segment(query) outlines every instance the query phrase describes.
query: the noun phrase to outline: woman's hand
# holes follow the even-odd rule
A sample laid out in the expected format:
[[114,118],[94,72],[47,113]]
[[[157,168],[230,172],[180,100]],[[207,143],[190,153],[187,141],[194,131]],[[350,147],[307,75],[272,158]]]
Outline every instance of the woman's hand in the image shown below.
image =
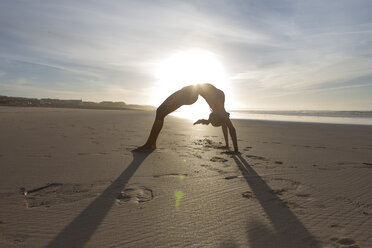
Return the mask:
[[204,119],[200,119],[194,123],[192,124],[194,125],[199,124],[208,125],[209,123],[209,121]]

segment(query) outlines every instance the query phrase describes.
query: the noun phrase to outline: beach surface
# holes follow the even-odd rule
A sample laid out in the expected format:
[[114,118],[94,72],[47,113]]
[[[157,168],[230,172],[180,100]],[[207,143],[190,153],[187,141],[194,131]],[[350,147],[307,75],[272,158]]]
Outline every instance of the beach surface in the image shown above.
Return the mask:
[[153,122],[155,112],[127,110],[96,110],[48,108],[0,107],[0,247],[249,247],[253,248],[272,247],[372,247],[372,126],[324,124],[245,120],[232,120],[237,131],[240,155],[231,155],[221,148],[224,143],[221,129],[210,126],[193,126],[192,121],[171,116],[167,117],[155,151],[151,153],[134,153],[130,151],[145,142]]

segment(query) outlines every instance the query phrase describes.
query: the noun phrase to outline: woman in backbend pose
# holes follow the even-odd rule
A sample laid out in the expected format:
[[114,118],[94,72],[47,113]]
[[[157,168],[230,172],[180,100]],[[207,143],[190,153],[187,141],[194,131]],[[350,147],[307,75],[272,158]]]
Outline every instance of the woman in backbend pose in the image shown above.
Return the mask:
[[134,150],[137,151],[148,152],[156,149],[156,142],[163,125],[164,119],[166,116],[176,110],[183,105],[190,105],[196,102],[200,94],[203,97],[209,105],[212,112],[210,115],[208,120],[202,119],[195,122],[194,124],[204,124],[208,125],[210,123],[214,126],[221,126],[224,136],[226,144],[226,148],[228,148],[228,130],[230,133],[234,148],[234,152],[238,153],[238,147],[237,142],[236,131],[229,117],[230,114],[226,111],[224,106],[225,96],[223,92],[210,84],[193,85],[187,86],[169,96],[158,108],[156,112],[156,117],[147,141],[144,145]]

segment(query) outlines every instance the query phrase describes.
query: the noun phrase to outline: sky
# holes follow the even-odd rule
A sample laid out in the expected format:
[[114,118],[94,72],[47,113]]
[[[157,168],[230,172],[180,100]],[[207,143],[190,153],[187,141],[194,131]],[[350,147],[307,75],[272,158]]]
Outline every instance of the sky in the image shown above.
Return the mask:
[[[123,101],[127,103],[157,105],[174,90],[193,83],[211,83],[226,90],[227,109],[344,110],[372,110],[372,1],[346,0],[292,0],[198,1],[151,0],[145,1],[83,1],[73,0],[57,1],[1,0],[0,5],[0,95],[32,97],[41,98],[80,99],[87,101]],[[214,75],[198,75],[199,71],[207,72]]]

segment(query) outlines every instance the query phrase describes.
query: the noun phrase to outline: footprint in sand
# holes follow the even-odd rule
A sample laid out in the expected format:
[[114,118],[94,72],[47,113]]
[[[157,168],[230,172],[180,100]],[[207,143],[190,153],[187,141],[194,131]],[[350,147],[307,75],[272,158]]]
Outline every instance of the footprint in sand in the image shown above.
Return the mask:
[[322,146],[318,146],[304,145],[292,145],[293,147],[297,147],[310,148],[325,149],[328,147]]
[[207,148],[212,148],[212,141],[210,139],[206,139],[207,138],[203,139],[199,139],[193,142],[196,145],[200,145]]
[[365,210],[364,208],[362,214],[363,212],[363,214],[368,216],[371,215],[372,215],[372,209],[365,208]]
[[24,234],[17,232],[11,232],[6,230],[2,230],[1,232],[0,239],[1,244],[7,243],[9,245],[3,247],[25,247],[24,244],[24,243],[30,236],[26,234]]
[[[335,230],[338,230],[342,228],[339,224],[331,224],[329,227]],[[339,240],[337,238],[334,240]]]
[[[221,148],[221,144],[223,143],[219,142],[217,143],[212,141],[212,140],[206,138],[204,139],[199,139],[193,142],[194,145],[200,145],[204,148],[214,148],[216,149]],[[206,150],[210,150],[208,149],[203,149]]]
[[248,151],[252,149],[252,147],[250,146],[248,146],[243,149],[244,151]]
[[372,169],[372,163],[362,163],[362,165],[352,166],[355,168],[365,168]]
[[215,156],[211,158],[210,161],[215,162],[227,162],[228,160],[221,157],[220,157]]
[[168,174],[155,175],[152,177],[156,178],[165,177],[178,177],[183,179],[184,178],[189,175],[185,173],[170,173]]
[[224,179],[229,180],[241,177],[242,176],[237,176],[233,175],[235,176],[228,176],[224,177]]
[[92,187],[94,185],[69,184],[57,183],[50,183],[43,186],[37,188],[26,190],[26,188],[20,188],[20,193],[25,196],[25,204],[26,208],[31,208],[43,206],[46,207],[50,207],[57,204],[69,203],[97,196],[100,191],[102,190],[105,185],[96,185]]
[[358,162],[341,162],[337,163],[337,165],[357,165],[361,163]]
[[290,179],[278,178],[274,178],[268,177],[264,179],[270,184],[271,189],[269,191],[272,195],[276,195],[280,196],[292,191],[296,190],[299,186],[299,183],[296,181]]
[[351,248],[359,248],[360,246],[356,244],[356,243],[353,239],[349,238],[341,238],[333,237],[335,238],[331,238],[330,240],[340,245],[343,245],[340,247]]
[[266,158],[260,156],[252,155],[246,155],[246,157],[257,160],[266,160]]
[[285,206],[286,207],[290,209],[292,209],[296,212],[294,213],[301,214],[305,214],[306,212],[305,213],[305,208],[297,203],[292,201],[284,200],[283,202]]
[[228,173],[220,169],[212,167],[211,165],[205,164],[203,164],[199,165],[211,171],[217,172],[221,174],[223,174]]
[[[340,232],[344,230],[344,228],[338,224],[333,224],[329,225],[329,227],[330,228],[334,231],[336,232]],[[336,238],[333,238],[334,240],[332,241],[336,241],[340,239]]]
[[242,197],[249,199],[253,198],[253,199],[257,197],[250,191],[247,191],[242,193]]
[[116,199],[119,204],[128,203],[126,202],[142,203],[150,201],[154,198],[153,191],[150,189],[143,186],[141,186],[131,185],[124,190],[120,192]]
[[265,180],[269,180],[270,181],[275,182],[279,185],[286,189],[291,190],[296,189],[300,184],[299,182],[291,179],[278,177],[265,177]]

